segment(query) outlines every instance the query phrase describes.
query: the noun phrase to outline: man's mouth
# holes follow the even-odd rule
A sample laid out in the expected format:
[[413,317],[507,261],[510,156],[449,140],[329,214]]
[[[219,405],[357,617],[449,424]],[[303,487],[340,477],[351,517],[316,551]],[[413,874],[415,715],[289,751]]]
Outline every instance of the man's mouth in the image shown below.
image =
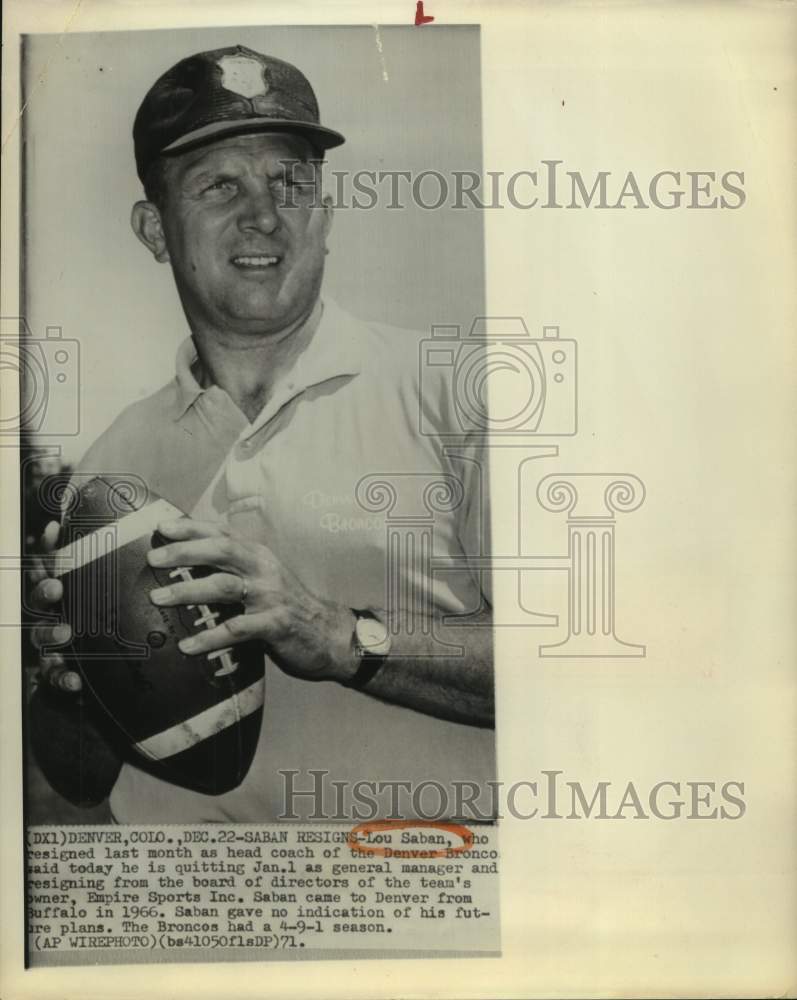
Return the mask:
[[234,266],[244,269],[262,269],[272,267],[278,265],[282,258],[278,255],[237,255],[231,259]]

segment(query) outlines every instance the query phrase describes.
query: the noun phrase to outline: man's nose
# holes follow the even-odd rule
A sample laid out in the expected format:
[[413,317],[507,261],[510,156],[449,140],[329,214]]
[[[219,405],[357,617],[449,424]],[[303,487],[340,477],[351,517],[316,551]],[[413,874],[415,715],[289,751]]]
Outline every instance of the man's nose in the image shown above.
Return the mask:
[[243,230],[257,230],[267,233],[273,233],[280,225],[280,219],[275,198],[267,183],[257,183],[249,186],[242,201],[238,221],[239,228]]

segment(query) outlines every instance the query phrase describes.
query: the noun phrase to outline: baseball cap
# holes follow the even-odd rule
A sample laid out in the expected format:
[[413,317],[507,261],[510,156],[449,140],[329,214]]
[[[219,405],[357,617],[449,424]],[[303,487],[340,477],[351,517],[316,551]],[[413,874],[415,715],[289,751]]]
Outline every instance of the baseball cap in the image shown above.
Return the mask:
[[344,135],[320,124],[318,103],[309,81],[294,65],[240,45],[198,53],[183,59],[161,76],[149,90],[137,112],[133,129],[136,164],[139,178],[143,181],[149,166],[158,156],[181,153],[230,135],[272,131],[292,132],[304,136],[317,148],[324,150],[343,144]]

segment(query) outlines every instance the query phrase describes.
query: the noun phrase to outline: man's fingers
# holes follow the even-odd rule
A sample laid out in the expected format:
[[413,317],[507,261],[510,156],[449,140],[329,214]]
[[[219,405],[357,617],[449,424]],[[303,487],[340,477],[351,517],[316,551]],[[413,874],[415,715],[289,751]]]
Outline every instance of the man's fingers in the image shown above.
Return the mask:
[[220,535],[216,537],[205,537],[184,541],[178,541],[149,551],[147,557],[150,565],[157,567],[204,566],[214,566],[225,571],[250,575],[255,568],[254,555],[243,545],[226,536]]
[[225,603],[241,603],[244,586],[241,577],[233,574],[217,573],[201,579],[188,582],[177,582],[167,587],[154,589],[150,593],[150,599],[158,606],[168,606]]
[[60,530],[60,524],[56,521],[50,521],[46,526],[43,533],[41,542],[44,552],[51,552],[55,547],[57,543]]
[[39,581],[32,591],[29,596],[29,604],[34,609],[44,611],[53,611],[52,606],[60,601],[63,595],[63,588],[60,580],[45,576],[45,578]]
[[[35,558],[31,566],[27,571],[27,578],[29,586],[37,584],[50,577],[45,562],[42,558]],[[58,522],[50,521],[45,528],[40,542],[42,550],[46,553],[51,552],[55,547],[60,529]],[[56,600],[60,599],[60,593],[59,595]]]
[[271,612],[262,612],[256,614],[235,616],[216,627],[180,641],[179,646],[182,652],[191,655],[197,655],[222,649],[253,639],[264,639],[270,628],[274,627],[275,617]]
[[51,669],[64,666],[64,658],[60,652],[54,651],[40,657],[40,670],[41,674],[46,676]]
[[69,624],[61,623],[56,625],[38,625],[33,628],[31,632],[31,642],[36,649],[43,649],[53,646],[60,646],[66,644],[71,639],[72,631]]
[[82,680],[79,674],[72,668],[66,666],[63,656],[56,651],[40,657],[38,676],[38,682],[65,692],[72,693],[80,691],[82,687]]
[[58,689],[68,693],[76,693],[82,690],[82,681],[80,675],[73,670],[63,667],[54,668],[47,672],[46,679],[48,684]]
[[30,586],[34,585],[47,578],[49,575],[41,558],[35,557],[32,562],[30,567],[27,571],[27,581]]
[[198,521],[188,517],[183,517],[178,519],[161,522],[158,526],[158,531],[169,539],[178,540],[186,540],[198,538],[226,536],[229,532],[225,525],[215,522]]

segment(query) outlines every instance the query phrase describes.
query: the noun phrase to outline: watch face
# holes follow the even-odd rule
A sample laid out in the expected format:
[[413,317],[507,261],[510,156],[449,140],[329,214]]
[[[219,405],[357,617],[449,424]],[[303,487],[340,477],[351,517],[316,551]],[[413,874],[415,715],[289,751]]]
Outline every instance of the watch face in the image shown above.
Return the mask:
[[356,625],[357,642],[365,652],[383,655],[389,651],[390,643],[387,627],[377,619],[364,617],[357,620]]

